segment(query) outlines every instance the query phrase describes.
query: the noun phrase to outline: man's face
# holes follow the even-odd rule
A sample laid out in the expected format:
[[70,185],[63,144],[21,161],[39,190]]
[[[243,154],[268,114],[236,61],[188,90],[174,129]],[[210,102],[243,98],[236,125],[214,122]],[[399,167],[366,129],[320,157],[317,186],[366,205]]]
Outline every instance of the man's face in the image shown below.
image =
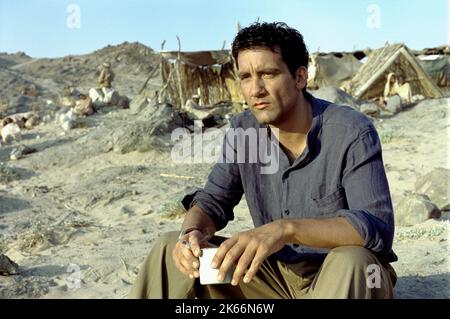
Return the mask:
[[297,104],[301,95],[301,91],[306,81],[306,77],[303,79],[297,75],[294,79],[282,58],[281,54],[272,51],[268,48],[264,47],[258,47],[239,51],[238,58],[239,74],[241,81],[241,86],[244,97],[252,112],[260,123],[271,124],[278,127],[288,116]]

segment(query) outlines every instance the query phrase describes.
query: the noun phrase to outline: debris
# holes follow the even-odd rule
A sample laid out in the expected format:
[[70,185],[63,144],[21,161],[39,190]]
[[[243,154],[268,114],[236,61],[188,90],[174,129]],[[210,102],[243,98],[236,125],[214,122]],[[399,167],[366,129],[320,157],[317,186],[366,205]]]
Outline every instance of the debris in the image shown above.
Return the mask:
[[190,176],[186,176],[180,175],[170,174],[160,173],[160,176],[163,177],[179,178],[182,179],[194,179],[195,177]]
[[13,149],[10,154],[10,159],[13,160],[17,160],[21,158],[25,155],[37,152],[37,150],[33,148],[23,145],[19,145],[19,146]]

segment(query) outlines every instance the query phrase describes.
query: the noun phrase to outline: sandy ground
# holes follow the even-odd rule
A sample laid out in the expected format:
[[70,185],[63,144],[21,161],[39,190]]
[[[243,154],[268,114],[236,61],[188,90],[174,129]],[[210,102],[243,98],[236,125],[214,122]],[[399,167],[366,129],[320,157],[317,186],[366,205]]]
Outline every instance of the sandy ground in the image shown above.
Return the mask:
[[[20,265],[21,275],[0,277],[0,298],[123,298],[127,296],[140,265],[157,237],[163,232],[179,229],[183,218],[177,202],[194,186],[202,186],[212,164],[178,164],[173,162],[168,151],[151,150],[145,153],[133,152],[126,154],[96,151],[88,147],[86,140],[94,131],[134,119],[127,110],[116,110],[103,114],[96,114],[86,120],[84,126],[65,133],[56,123],[43,124],[26,132],[23,143],[39,151],[7,165],[18,175],[10,183],[0,184],[0,250]],[[387,116],[375,121],[383,143],[385,164],[395,205],[407,192],[413,190],[415,178],[437,167],[450,167],[448,154],[450,99],[423,102],[414,108],[392,117]],[[431,220],[413,227],[397,227],[394,248],[400,259],[393,265],[399,276],[396,291],[397,298],[450,298],[449,257],[449,222]],[[243,200],[236,209],[236,218],[221,234],[229,235],[239,230],[252,227],[246,204]],[[7,162],[12,146],[3,146],[0,150],[0,161]]]

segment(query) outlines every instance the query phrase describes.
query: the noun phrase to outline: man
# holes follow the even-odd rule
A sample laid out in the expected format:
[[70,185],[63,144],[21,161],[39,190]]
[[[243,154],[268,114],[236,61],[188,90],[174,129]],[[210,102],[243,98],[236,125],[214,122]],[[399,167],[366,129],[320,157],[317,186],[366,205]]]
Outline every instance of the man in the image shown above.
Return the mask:
[[402,75],[398,75],[398,80],[395,86],[395,91],[400,97],[402,104],[410,104],[412,101],[412,93],[410,84],[406,82],[404,76]]
[[383,102],[387,100],[390,97],[395,95],[396,94],[396,90],[397,82],[395,73],[391,72],[390,72],[387,77],[387,78],[384,89],[383,96],[384,99],[382,100]]
[[111,70],[110,67],[111,67],[110,63],[105,62],[105,63],[102,64],[102,69],[99,76],[98,81],[100,89],[101,88],[111,88],[111,84],[114,78],[114,74]]
[[403,106],[412,103],[412,93],[411,88],[409,83],[405,82],[405,78],[401,74],[397,76],[392,72],[388,74],[382,98],[380,98],[380,106],[385,110],[389,111],[393,113],[397,113],[401,110]]
[[[130,294],[134,298],[392,298],[395,273],[389,263],[397,259],[391,249],[394,231],[392,205],[382,160],[380,142],[374,127],[364,115],[348,107],[335,105],[315,98],[306,92],[308,53],[300,33],[282,23],[256,23],[239,31],[233,43],[232,52],[237,63],[243,95],[250,108],[232,119],[231,128],[225,136],[222,159],[213,167],[204,189],[198,190],[182,199],[187,210],[181,233],[168,233],[158,239],[143,265]],[[198,285],[200,248],[219,243],[220,247],[213,260],[213,267],[219,268],[219,280],[223,277],[234,263],[235,269],[231,285]],[[273,151],[268,158],[278,166],[276,170],[263,171],[268,157],[259,162],[235,161],[241,152],[251,155],[253,144],[249,144],[243,149],[234,145],[235,138],[242,141],[247,138],[238,132],[256,128],[262,145]],[[255,228],[237,233],[229,239],[214,237],[215,232],[224,228],[229,220],[233,219],[233,209],[239,202],[244,193]]]

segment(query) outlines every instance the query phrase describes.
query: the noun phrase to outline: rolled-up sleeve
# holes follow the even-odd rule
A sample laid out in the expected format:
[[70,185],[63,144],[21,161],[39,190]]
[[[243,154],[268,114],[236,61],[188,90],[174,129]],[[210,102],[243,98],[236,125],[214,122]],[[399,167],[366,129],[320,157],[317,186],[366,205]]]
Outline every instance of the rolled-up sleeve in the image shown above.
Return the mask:
[[356,140],[350,145],[346,158],[346,166],[343,173],[342,182],[346,195],[349,209],[343,209],[338,212],[338,216],[344,216],[364,239],[364,247],[376,253],[383,254],[387,254],[391,251],[394,233],[394,223],[392,203],[388,183],[383,164],[381,145],[376,129],[372,128],[360,134]]
[[[237,162],[237,154],[234,141],[230,140],[231,135],[229,129],[225,135],[221,152],[218,162],[213,166],[212,170],[208,176],[207,181],[203,189],[196,189],[184,197],[182,201],[183,206],[188,209],[194,205],[198,206],[215,221],[217,230],[223,229],[229,221],[234,219],[233,209],[240,201],[244,192]],[[234,128],[232,123],[231,128]]]

